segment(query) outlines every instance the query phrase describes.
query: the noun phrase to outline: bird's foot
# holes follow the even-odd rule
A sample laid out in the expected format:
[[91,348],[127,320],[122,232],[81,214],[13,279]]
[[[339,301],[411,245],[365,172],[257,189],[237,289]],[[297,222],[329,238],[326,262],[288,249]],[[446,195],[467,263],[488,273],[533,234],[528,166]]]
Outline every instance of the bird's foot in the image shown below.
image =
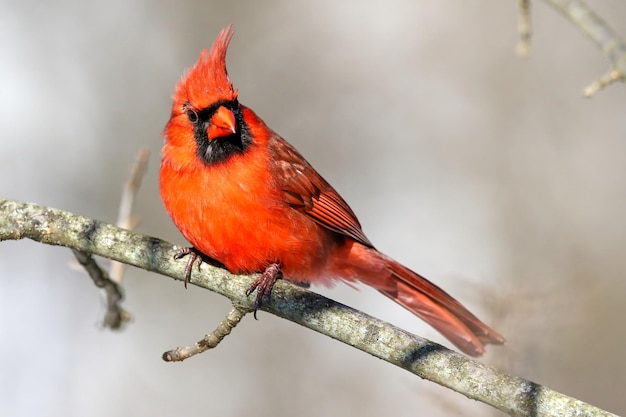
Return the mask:
[[186,247],[178,250],[174,256],[174,259],[180,259],[188,255],[189,255],[189,259],[185,271],[184,287],[187,288],[187,284],[190,280],[194,262],[197,266],[198,270],[200,270],[200,266],[204,261],[204,255],[199,251],[193,247]]
[[256,315],[257,311],[261,306],[264,298],[270,296],[274,284],[281,276],[280,266],[276,263],[271,263],[265,270],[249,287],[246,292],[246,296],[250,296],[251,293],[257,290],[254,306],[254,318],[257,319]]

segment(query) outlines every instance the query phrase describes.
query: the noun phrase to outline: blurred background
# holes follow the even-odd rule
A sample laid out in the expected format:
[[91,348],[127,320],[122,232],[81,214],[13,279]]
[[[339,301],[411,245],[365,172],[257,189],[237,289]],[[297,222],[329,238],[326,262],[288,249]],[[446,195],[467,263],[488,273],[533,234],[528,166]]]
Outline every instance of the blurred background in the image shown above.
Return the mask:
[[[64,209],[110,222],[116,221],[120,194],[139,147],[152,151],[147,176],[137,198],[138,231],[185,245],[163,208],[158,193],[159,153],[175,84],[224,26],[233,22],[235,33],[228,55],[229,73],[243,103],[253,108],[272,128],[296,146],[339,191],[358,214],[365,231],[378,248],[443,286],[509,339],[505,348],[490,348],[483,361],[616,413],[626,413],[625,315],[626,311],[626,221],[626,125],[624,84],[613,85],[590,100],[581,99],[582,88],[609,70],[608,59],[581,32],[545,3],[534,1],[532,55],[527,61],[517,58],[517,5],[515,1],[410,0],[372,1],[127,1],[87,2],[74,0],[0,2],[0,196]],[[125,271],[126,306],[135,319],[122,333],[100,328],[103,306],[100,295],[83,271],[71,269],[72,255],[67,249],[20,241],[0,244],[0,416],[191,416],[198,415],[313,416],[323,415],[396,416],[500,415],[493,410],[330,339],[261,312],[259,322],[248,318],[216,349],[177,365],[162,362],[161,353],[176,346],[191,344],[213,328],[230,308],[227,299],[136,268]],[[371,289],[356,291],[342,285],[314,290],[444,344],[445,340],[416,317]],[[618,0],[598,0],[591,6],[625,37],[626,3]]]

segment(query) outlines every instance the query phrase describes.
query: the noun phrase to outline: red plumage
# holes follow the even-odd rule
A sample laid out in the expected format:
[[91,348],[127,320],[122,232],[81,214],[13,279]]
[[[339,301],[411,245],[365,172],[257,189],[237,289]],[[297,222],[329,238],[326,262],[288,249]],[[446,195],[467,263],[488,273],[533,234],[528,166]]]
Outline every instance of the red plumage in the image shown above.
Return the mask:
[[228,77],[225,62],[226,52],[232,33],[229,27],[221,31],[210,52],[203,51],[199,59],[177,86],[170,120],[166,126],[160,174],[160,190],[165,207],[182,234],[198,251],[220,262],[232,273],[264,272],[271,285],[279,268],[286,279],[298,282],[329,284],[336,280],[352,282],[360,281],[375,288],[428,322],[465,353],[475,356],[484,354],[484,344],[503,344],[505,339],[482,322],[444,291],[424,278],[376,250],[364,234],[354,213],[341,197],[291,145],[274,132],[250,109],[238,103],[237,94]]

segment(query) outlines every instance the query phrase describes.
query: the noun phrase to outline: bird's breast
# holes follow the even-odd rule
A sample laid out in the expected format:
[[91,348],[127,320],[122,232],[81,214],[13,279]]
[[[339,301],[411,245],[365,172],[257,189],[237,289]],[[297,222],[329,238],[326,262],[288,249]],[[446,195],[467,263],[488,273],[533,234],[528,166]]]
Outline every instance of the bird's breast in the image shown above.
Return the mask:
[[280,180],[274,174],[269,154],[260,149],[252,149],[246,153],[234,156],[224,163],[208,166],[200,162],[178,166],[167,159],[165,150],[160,173],[160,188],[165,207],[175,224],[187,240],[197,249],[222,263],[232,272],[242,272],[246,273],[262,271],[269,264],[275,262],[280,264],[286,277],[299,281],[312,279],[324,269],[327,257],[336,236],[316,223],[304,214],[292,208],[285,202]]

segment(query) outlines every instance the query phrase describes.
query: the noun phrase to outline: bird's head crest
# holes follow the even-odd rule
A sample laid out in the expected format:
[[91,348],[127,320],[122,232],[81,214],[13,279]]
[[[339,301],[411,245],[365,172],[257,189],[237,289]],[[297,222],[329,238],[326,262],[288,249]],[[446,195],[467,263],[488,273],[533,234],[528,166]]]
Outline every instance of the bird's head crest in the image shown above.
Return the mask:
[[174,96],[174,103],[180,105],[189,104],[198,109],[203,109],[219,101],[228,101],[237,99],[237,90],[233,88],[232,84],[229,79],[226,67],[226,55],[228,46],[233,34],[232,25],[221,30],[210,51],[204,49],[195,65],[186,73],[178,84]]

